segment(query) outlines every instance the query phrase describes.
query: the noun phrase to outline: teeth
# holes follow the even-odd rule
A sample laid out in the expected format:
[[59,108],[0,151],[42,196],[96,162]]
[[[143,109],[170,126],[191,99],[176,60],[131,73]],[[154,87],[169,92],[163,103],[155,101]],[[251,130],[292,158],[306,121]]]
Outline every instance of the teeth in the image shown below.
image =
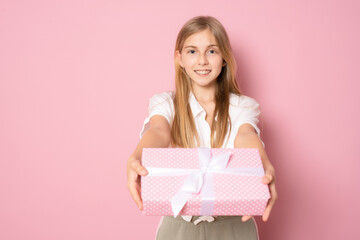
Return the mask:
[[206,74],[210,72],[210,70],[206,71],[196,71],[195,69],[195,72],[202,74]]

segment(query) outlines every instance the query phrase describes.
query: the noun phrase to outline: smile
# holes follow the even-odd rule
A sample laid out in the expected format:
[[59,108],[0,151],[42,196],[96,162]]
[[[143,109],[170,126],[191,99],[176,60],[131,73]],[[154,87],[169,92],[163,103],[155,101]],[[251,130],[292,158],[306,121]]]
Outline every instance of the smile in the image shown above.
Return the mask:
[[212,70],[194,70],[198,75],[203,76],[204,76],[208,75],[211,71]]

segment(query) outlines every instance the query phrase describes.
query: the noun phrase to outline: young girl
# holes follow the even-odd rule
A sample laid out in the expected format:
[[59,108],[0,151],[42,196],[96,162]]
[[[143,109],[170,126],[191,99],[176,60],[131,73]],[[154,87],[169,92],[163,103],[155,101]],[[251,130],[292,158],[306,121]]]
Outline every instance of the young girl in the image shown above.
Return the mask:
[[[191,19],[183,26],[179,33],[176,41],[175,56],[175,92],[162,92],[151,97],[149,105],[149,116],[145,119],[143,128],[140,134],[141,139],[133,154],[129,157],[127,166],[128,188],[139,209],[142,210],[140,175],[145,176],[148,172],[141,164],[142,148],[162,148],[171,147],[192,148],[197,147],[220,148],[259,148],[265,172],[263,183],[268,184],[271,196],[262,219],[266,222],[277,197],[275,186],[275,171],[267,156],[260,138],[260,131],[257,125],[260,112],[258,103],[252,98],[241,94],[236,82],[236,65],[227,33],[221,23],[215,18],[208,16],[199,16]],[[258,239],[257,224],[252,216],[176,216],[164,216],[161,220],[157,232],[157,240],[203,239],[220,239],[224,240],[243,239]]]

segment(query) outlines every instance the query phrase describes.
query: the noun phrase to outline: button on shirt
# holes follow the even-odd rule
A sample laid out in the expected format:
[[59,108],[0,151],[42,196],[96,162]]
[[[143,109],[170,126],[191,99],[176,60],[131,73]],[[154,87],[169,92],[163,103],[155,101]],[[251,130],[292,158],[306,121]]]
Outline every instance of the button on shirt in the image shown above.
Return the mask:
[[[234,148],[234,141],[240,126],[245,123],[248,123],[252,125],[260,138],[260,130],[257,125],[260,112],[259,104],[253,98],[243,95],[239,95],[232,93],[230,93],[229,113],[232,125],[231,132],[229,132],[229,128],[222,148]],[[151,117],[155,115],[160,115],[166,118],[171,127],[175,113],[173,100],[176,92],[170,91],[155,94],[150,99],[148,107],[148,115],[144,121],[142,129],[140,133],[140,140],[149,127]],[[196,128],[199,135],[200,143],[200,147],[206,147],[211,148],[210,140],[211,132],[210,126],[206,120],[206,112],[197,100],[193,92],[190,92],[189,101],[195,123]],[[184,220],[191,222],[192,216],[182,216]],[[229,141],[226,141],[229,135],[230,134]],[[215,120],[218,119],[216,115]],[[263,146],[265,147],[264,143],[262,142]]]

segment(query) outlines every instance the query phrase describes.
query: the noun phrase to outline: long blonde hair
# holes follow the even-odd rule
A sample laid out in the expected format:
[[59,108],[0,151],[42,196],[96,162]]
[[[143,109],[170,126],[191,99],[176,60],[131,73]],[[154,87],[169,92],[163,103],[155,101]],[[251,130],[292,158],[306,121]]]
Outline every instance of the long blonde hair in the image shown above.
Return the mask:
[[[236,82],[236,64],[235,60],[227,33],[225,29],[222,25],[216,18],[209,16],[197,16],[187,21],[178,34],[175,47],[175,52],[178,51],[181,53],[185,40],[193,34],[208,29],[212,32],[216,40],[223,58],[226,63],[217,79],[215,94],[216,105],[215,107],[211,129],[211,138],[210,142],[212,148],[218,148],[222,147],[225,140],[228,128],[228,121],[231,132],[231,122],[229,114],[229,105],[230,93],[241,94]],[[191,80],[175,58],[175,95],[174,102],[175,114],[171,129],[171,145],[179,147],[188,148],[199,147],[200,142],[189,102],[189,97],[191,89]],[[217,114],[217,121],[214,120]]]

